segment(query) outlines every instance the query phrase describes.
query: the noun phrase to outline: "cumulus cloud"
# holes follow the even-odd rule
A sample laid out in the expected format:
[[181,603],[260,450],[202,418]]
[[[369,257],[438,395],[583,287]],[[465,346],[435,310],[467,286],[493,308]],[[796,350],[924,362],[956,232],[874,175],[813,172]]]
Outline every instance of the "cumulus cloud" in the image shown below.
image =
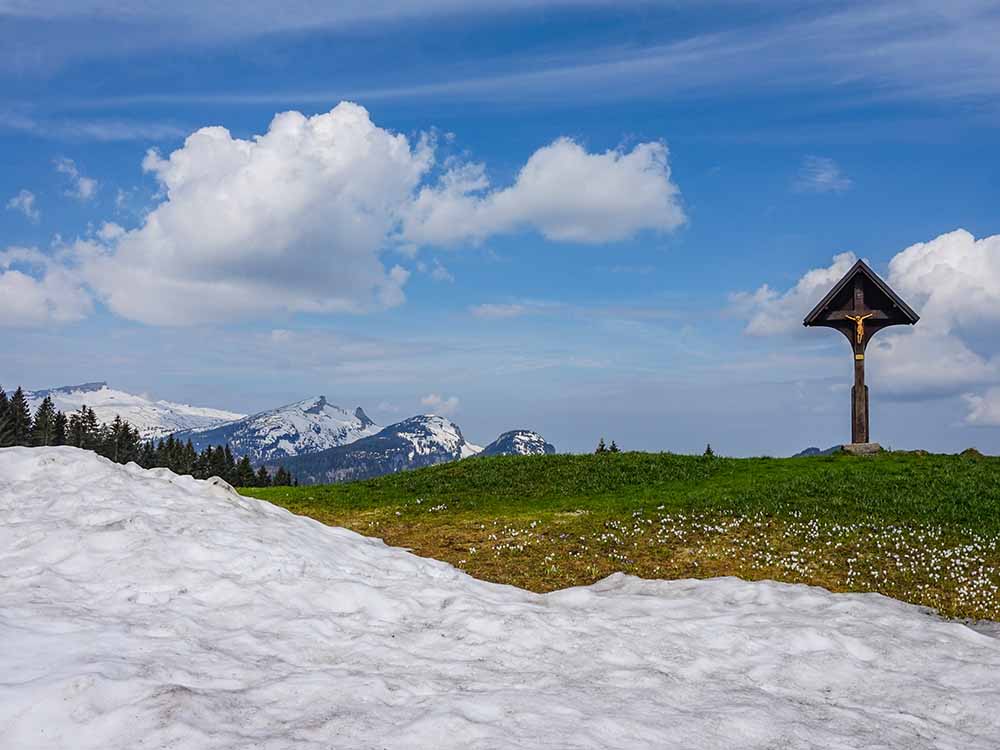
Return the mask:
[[67,195],[85,202],[94,198],[99,187],[98,181],[82,174],[73,160],[65,157],[55,160],[56,171],[67,176],[71,184],[71,188],[66,191]]
[[784,292],[780,292],[765,284],[752,292],[742,292],[731,295],[730,302],[735,310],[749,319],[744,332],[757,336],[766,336],[791,333],[802,329],[802,320],[828,291],[857,262],[857,256],[849,251],[835,256],[830,266],[809,270],[792,288]]
[[0,327],[36,326],[54,323],[66,323],[82,319],[90,313],[92,308],[91,298],[72,271],[33,248],[12,247],[0,252]]
[[503,319],[521,316],[527,312],[527,307],[522,304],[512,303],[508,304],[496,303],[487,303],[476,305],[469,308],[469,312],[475,317],[489,319]]
[[380,258],[403,206],[433,162],[431,147],[423,140],[412,147],[407,138],[376,127],[362,107],[344,102],[329,112],[308,118],[294,111],[276,115],[266,133],[249,140],[235,138],[223,127],[206,127],[190,135],[182,147],[164,158],[152,150],[142,164],[159,182],[164,198],[146,217],[143,225],[116,238],[104,252],[94,248],[82,265],[87,278],[112,310],[126,317],[154,324],[196,323],[208,316],[231,318],[280,310],[316,312],[361,312],[400,305],[409,272],[399,266],[386,269]]
[[1000,234],[978,240],[966,230],[960,229],[940,236],[929,242],[914,244],[896,255],[889,263],[889,281],[904,297],[912,299],[920,308],[924,317],[920,325],[944,331],[956,329],[971,331],[1000,323]]
[[[888,283],[922,315],[918,326],[892,328],[871,340],[868,361],[880,391],[901,398],[927,398],[963,396],[969,407],[968,424],[992,425],[1000,386],[1000,338],[996,332],[1000,316],[1000,234],[979,239],[961,229],[906,248],[889,260]],[[789,290],[781,293],[765,285],[755,291],[732,296],[734,308],[748,318],[746,332],[753,335],[786,334],[797,329],[803,316],[849,268],[856,256],[847,253],[836,256],[829,267],[809,271]]]
[[806,156],[803,161],[794,184],[797,191],[824,193],[845,191],[851,187],[852,182],[842,171],[840,167],[833,159],[816,156]]
[[[344,101],[329,112],[308,117],[294,111],[275,115],[266,133],[244,141],[221,127],[205,127],[188,136],[183,146],[165,157],[151,149],[142,165],[160,183],[158,202],[131,231],[110,222],[75,246],[81,275],[112,312],[150,324],[195,324],[210,318],[223,320],[259,316],[274,312],[367,312],[402,304],[409,271],[401,265],[386,266],[382,257],[391,249],[413,258],[424,247],[533,227],[550,239],[592,242],[618,240],[644,229],[670,230],[684,221],[677,187],[670,180],[666,147],[660,143],[639,144],[632,151],[589,154],[576,143],[562,139],[533,153],[510,188],[490,191],[483,166],[446,164],[439,180],[429,184],[435,165],[434,137],[412,140],[374,125],[364,108]],[[439,281],[454,281],[448,269],[435,259],[432,265],[418,260],[415,266]],[[93,194],[71,160],[60,160],[59,170],[75,178],[80,194]]]
[[432,393],[421,398],[421,404],[437,414],[445,416],[452,414],[456,411],[459,405],[459,399],[454,396],[448,398],[444,398],[438,394]]
[[872,382],[877,382],[879,391],[896,398],[905,399],[919,399],[951,396],[1000,380],[1000,357],[995,353],[984,355],[974,350],[958,335],[941,333],[932,326],[924,327],[925,317],[914,329],[891,328],[872,339],[868,349],[868,364],[872,374]]
[[40,210],[35,206],[36,196],[32,192],[26,189],[21,189],[18,194],[13,197],[7,202],[6,207],[9,210],[15,210],[20,212],[31,221],[37,223],[40,218]]
[[660,142],[641,143],[627,153],[618,149],[592,155],[572,139],[562,138],[532,154],[511,187],[492,189],[483,164],[464,164],[451,167],[436,185],[423,187],[406,215],[402,234],[414,243],[447,245],[468,241],[480,241],[490,235],[532,229],[553,241],[595,243],[622,240],[642,230],[671,231],[686,221],[678,187],[671,180],[667,147]]
[[993,427],[1000,427],[1000,387],[992,387],[981,395],[967,394],[964,397],[967,403],[969,410],[965,420],[967,424],[978,426]]

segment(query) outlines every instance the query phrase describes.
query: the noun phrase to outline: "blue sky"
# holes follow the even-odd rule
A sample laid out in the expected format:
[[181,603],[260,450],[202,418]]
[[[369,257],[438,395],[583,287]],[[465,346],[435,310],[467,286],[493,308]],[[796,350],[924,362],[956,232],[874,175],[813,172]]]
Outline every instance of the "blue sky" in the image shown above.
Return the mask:
[[706,442],[728,454],[783,454],[844,441],[849,434],[850,351],[833,331],[801,330],[801,318],[851,256],[866,258],[924,317],[916,329],[882,334],[870,358],[874,439],[897,448],[1000,450],[1000,224],[997,220],[1000,14],[994,2],[846,2],[518,2],[510,4],[439,2],[203,4],[0,0],[0,278],[0,321],[6,341],[0,383],[40,387],[95,380],[169,399],[250,412],[319,393],[344,406],[363,405],[381,424],[434,408],[448,412],[472,441],[487,442],[505,428],[534,427],[563,450],[588,451],[601,435],[634,449],[700,452]]

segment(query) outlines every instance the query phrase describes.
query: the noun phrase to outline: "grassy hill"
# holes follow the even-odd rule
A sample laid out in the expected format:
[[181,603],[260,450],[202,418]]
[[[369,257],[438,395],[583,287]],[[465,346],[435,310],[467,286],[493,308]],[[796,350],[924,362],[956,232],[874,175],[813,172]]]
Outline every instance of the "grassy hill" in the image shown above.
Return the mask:
[[540,591],[588,583],[619,570],[646,577],[678,578],[725,575],[816,584],[838,591],[874,591],[936,608],[948,615],[1000,619],[1000,458],[893,453],[864,458],[841,455],[788,459],[734,459],[640,453],[476,458],[362,482],[314,487],[247,489],[243,491],[326,523],[344,526],[449,562],[478,577]]

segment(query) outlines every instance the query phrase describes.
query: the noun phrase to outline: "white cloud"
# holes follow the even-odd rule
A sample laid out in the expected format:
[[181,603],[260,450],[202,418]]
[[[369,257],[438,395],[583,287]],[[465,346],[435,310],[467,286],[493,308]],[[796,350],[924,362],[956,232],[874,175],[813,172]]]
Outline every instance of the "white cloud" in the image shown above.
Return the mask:
[[438,259],[434,259],[433,264],[429,265],[422,261],[417,263],[417,271],[428,274],[433,281],[453,283],[455,280],[454,276]]
[[37,223],[40,218],[40,210],[35,206],[36,196],[32,192],[26,189],[21,189],[18,194],[10,199],[6,205],[7,209],[12,210],[16,210],[20,212],[31,221]]
[[969,409],[965,422],[970,425],[990,427],[1000,427],[1000,387],[991,387],[983,395],[965,394],[964,397]]
[[960,229],[940,236],[929,242],[915,244],[898,253],[889,263],[889,281],[904,298],[908,298],[922,310],[922,325],[944,331],[955,329],[975,330],[993,326],[1000,321],[1000,234],[978,240],[966,230]]
[[833,159],[816,156],[807,156],[803,161],[797,178],[794,184],[798,191],[822,193],[831,192],[842,192],[851,187],[852,181],[842,173],[841,168]]
[[398,221],[398,213],[432,163],[431,147],[424,141],[412,147],[406,138],[374,126],[364,108],[343,102],[328,113],[307,117],[294,111],[276,115],[266,133],[251,140],[236,139],[222,127],[205,127],[188,137],[183,147],[164,158],[150,151],[142,166],[159,180],[165,199],[148,214],[142,226],[119,237],[106,253],[92,253],[83,266],[88,279],[115,313],[149,323],[166,324],[196,323],[212,315],[227,318],[258,315],[277,310],[320,312],[362,312],[401,304],[408,271],[398,266],[386,270],[379,257]]
[[488,303],[476,305],[469,308],[470,313],[476,317],[488,319],[503,319],[521,316],[527,312],[527,307],[522,304],[510,303],[512,304]]
[[65,194],[83,201],[89,201],[95,196],[99,186],[97,180],[86,176],[81,173],[73,160],[64,157],[55,160],[55,167],[58,172],[65,175],[71,180],[72,188]]
[[[966,420],[970,424],[992,424],[1000,380],[1000,338],[997,334],[997,324],[1000,320],[1000,234],[978,239],[968,232],[960,229],[901,250],[889,262],[888,283],[922,316],[917,326],[892,328],[871,340],[868,359],[873,381],[881,392],[901,398],[930,398],[964,396],[970,410]],[[837,255],[830,267],[810,271],[784,294],[764,285],[755,292],[733,295],[734,308],[748,317],[747,334],[786,334],[798,329],[803,316],[849,268],[855,259],[852,253]],[[986,388],[985,395],[976,394],[975,389]]]
[[69,269],[52,261],[35,248],[12,247],[0,252],[0,327],[24,327],[77,321],[87,316],[92,311],[92,302],[89,295],[81,285],[77,276]]
[[[493,233],[533,226],[552,239],[594,242],[621,239],[642,229],[669,230],[684,220],[675,184],[671,183],[663,143],[639,144],[629,153],[588,154],[574,142],[561,139],[531,155],[513,187],[481,194],[471,186],[486,187],[481,166],[449,167],[435,188],[421,187],[434,165],[434,139],[423,137],[414,143],[375,125],[364,108],[344,101],[328,113],[308,117],[294,111],[276,115],[266,133],[248,140],[235,138],[222,126],[199,129],[166,158],[150,150],[142,166],[160,182],[159,202],[131,232],[109,222],[76,248],[83,277],[115,314],[152,324],[196,324],[205,320],[255,317],[274,312],[367,312],[402,304],[409,271],[398,265],[386,269],[381,257],[390,248],[414,257],[421,246],[451,243],[462,237],[481,239]],[[436,259],[432,266],[418,261],[417,268],[439,281],[454,281],[450,272]],[[65,160],[59,170],[78,175],[72,162]]]
[[423,188],[404,219],[403,236],[414,243],[446,245],[481,240],[490,235],[532,229],[555,241],[594,243],[622,240],[642,230],[671,231],[686,221],[679,199],[679,188],[671,181],[667,147],[659,142],[640,143],[629,152],[613,150],[593,155],[571,139],[561,138],[533,153],[510,188],[492,189],[482,164],[461,164],[448,170],[437,185]]
[[789,290],[782,293],[765,284],[753,292],[743,292],[732,295],[730,300],[735,310],[748,318],[745,333],[757,336],[788,334],[802,329],[802,320],[836,282],[840,280],[857,260],[857,256],[849,251],[835,256],[830,266],[810,270]]
[[916,399],[953,396],[968,390],[1000,380],[1000,356],[985,356],[972,350],[958,335],[940,333],[932,326],[924,327],[925,317],[913,329],[891,328],[872,339],[868,349],[868,363],[871,373],[871,380],[880,392],[897,398]]
[[453,414],[457,409],[459,405],[459,399],[454,396],[448,398],[444,398],[436,393],[433,393],[421,398],[421,404],[430,409],[435,413],[444,416]]

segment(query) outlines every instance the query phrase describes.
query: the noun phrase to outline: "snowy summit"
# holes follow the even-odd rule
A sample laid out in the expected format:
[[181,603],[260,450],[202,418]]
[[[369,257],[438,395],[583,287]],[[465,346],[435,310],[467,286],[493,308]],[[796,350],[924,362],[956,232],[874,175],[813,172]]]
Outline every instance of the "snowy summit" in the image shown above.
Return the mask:
[[56,409],[68,414],[85,405],[94,411],[98,421],[111,423],[117,415],[138,430],[143,440],[161,438],[180,430],[211,427],[226,422],[240,419],[245,415],[224,410],[180,404],[162,400],[153,400],[147,397],[112,388],[105,382],[94,382],[79,385],[65,386],[26,393],[31,409],[35,410],[47,395],[51,398]]
[[458,425],[445,417],[429,414],[412,417],[384,428],[373,435],[323,451],[301,455],[280,461],[299,481],[305,484],[348,481],[371,478],[391,473],[458,460],[478,454],[483,448],[466,441]]
[[617,574],[594,585],[541,595],[475,580],[454,568],[238,495],[226,486],[110,462],[80,449],[0,449],[0,733],[4,747],[75,750],[302,748],[765,748],[995,748],[1000,732],[1000,640],[937,618],[926,610],[872,594],[833,594],[815,587],[731,579],[648,581]]
[[481,455],[485,456],[502,455],[548,455],[556,453],[555,447],[546,441],[539,433],[528,430],[512,430],[502,434],[492,443],[482,450]]
[[254,465],[282,458],[316,452],[353,442],[361,438],[377,433],[380,429],[359,406],[353,413],[331,403],[322,395],[256,414],[212,428],[176,433],[175,438],[184,441],[190,439],[196,449],[200,451],[209,446],[229,444],[236,456],[248,456]]

